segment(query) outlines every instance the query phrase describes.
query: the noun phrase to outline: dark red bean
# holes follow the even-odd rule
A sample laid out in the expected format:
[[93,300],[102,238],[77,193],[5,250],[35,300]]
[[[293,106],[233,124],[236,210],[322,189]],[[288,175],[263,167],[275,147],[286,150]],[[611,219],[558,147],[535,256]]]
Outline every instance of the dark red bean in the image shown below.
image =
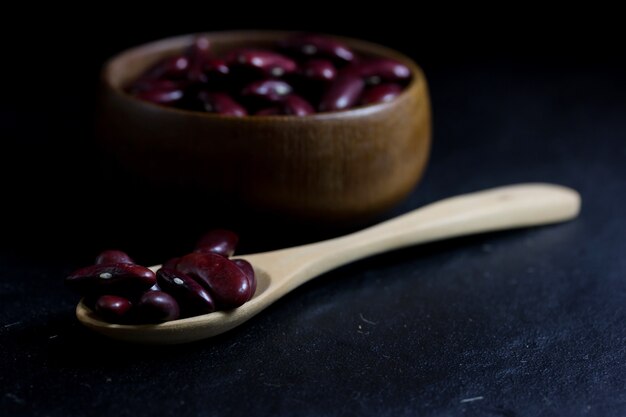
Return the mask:
[[189,68],[187,74],[188,79],[195,82],[206,82],[207,80],[204,70],[205,63],[210,59],[210,41],[204,37],[198,37],[187,51],[186,55],[189,61]]
[[243,259],[235,259],[231,261],[234,263],[246,274],[250,288],[250,299],[254,296],[257,286],[257,282],[255,274],[254,269],[251,264],[247,261]]
[[226,59],[229,65],[237,65],[255,68],[267,76],[276,77],[280,77],[286,74],[293,73],[297,68],[296,62],[289,58],[273,51],[258,49],[243,49],[232,52]]
[[281,107],[268,107],[270,108],[265,108],[260,110],[255,113],[255,115],[262,116],[279,115],[283,114]]
[[411,71],[407,66],[395,60],[382,58],[377,58],[361,62],[354,65],[352,69],[358,72],[362,77],[366,79],[371,83],[378,83],[380,80],[396,82],[407,80],[411,77]]
[[128,90],[131,94],[137,94],[141,92],[151,91],[158,90],[184,90],[186,86],[185,82],[180,81],[176,81],[165,79],[139,79],[129,87]]
[[272,102],[280,101],[292,92],[292,87],[284,81],[278,80],[273,80],[262,80],[253,82],[244,88],[241,94],[246,97],[251,97],[263,99]]
[[279,42],[279,46],[285,50],[306,56],[325,57],[347,62],[352,61],[355,57],[354,53],[346,46],[342,43],[329,37],[313,34],[301,34]]
[[361,104],[372,104],[382,102],[387,102],[392,100],[397,97],[401,93],[403,89],[400,85],[396,84],[381,84],[372,87],[364,92],[361,98]]
[[132,307],[132,302],[123,297],[112,295],[103,295],[96,300],[95,307],[95,311],[105,320],[109,322],[116,323],[122,322],[127,318]]
[[331,61],[324,59],[312,59],[307,61],[303,64],[299,70],[299,74],[306,79],[316,81],[329,81],[333,80],[336,76],[337,72],[334,66]]
[[192,315],[209,313],[215,311],[215,305],[211,297],[207,291],[190,276],[182,272],[171,269],[162,268],[156,272],[157,281],[162,289],[174,297],[178,302],[180,307],[188,313]]
[[245,303],[251,296],[251,289],[248,278],[244,272],[235,264],[226,257],[213,253],[193,253],[182,257],[178,265],[178,270],[191,276],[206,289],[207,289],[218,307],[224,309],[235,308]]
[[85,295],[97,293],[103,294],[124,294],[143,291],[147,290],[156,283],[156,275],[149,269],[139,265],[123,263],[117,263],[115,264],[107,264],[95,265],[79,269],[66,278],[65,282],[68,286],[81,294]]
[[95,262],[96,265],[101,264],[126,263],[129,264],[134,264],[134,262],[125,252],[117,250],[105,250],[98,255]]
[[174,320],[180,317],[180,308],[176,300],[170,295],[161,291],[151,291],[145,293],[138,301],[136,310],[137,312],[137,318],[142,322],[160,322]]
[[176,257],[168,260],[164,263],[163,262],[162,268],[171,269],[176,269],[178,263],[180,259],[180,257]]
[[173,104],[179,101],[183,98],[184,94],[182,89],[177,88],[175,89],[157,89],[148,91],[144,91],[140,92],[135,95],[139,99],[153,103],[158,104],[164,105]]
[[304,99],[294,94],[285,97],[281,104],[283,112],[283,114],[300,116],[304,116],[315,113],[315,111],[312,105]]
[[239,104],[227,94],[223,93],[215,93],[203,91],[198,94],[198,98],[202,103],[205,111],[222,115],[239,116],[239,117],[247,115],[247,112],[245,108]]
[[349,108],[356,104],[364,88],[365,84],[362,78],[351,72],[345,72],[337,77],[331,84],[322,96],[319,107],[320,111],[324,112],[342,110]]
[[195,252],[210,252],[219,254],[228,257],[232,256],[234,254],[239,238],[237,234],[229,230],[223,229],[216,229],[208,232],[201,237],[197,243],[195,248]]
[[178,55],[176,56],[168,57],[159,61],[146,71],[142,77],[146,79],[169,78],[183,78],[186,74],[190,64],[189,58],[186,56]]
[[230,70],[225,61],[224,60],[215,58],[216,59],[210,59],[205,62],[203,67],[203,71],[205,75],[205,81],[210,79],[211,76],[224,76],[229,74]]

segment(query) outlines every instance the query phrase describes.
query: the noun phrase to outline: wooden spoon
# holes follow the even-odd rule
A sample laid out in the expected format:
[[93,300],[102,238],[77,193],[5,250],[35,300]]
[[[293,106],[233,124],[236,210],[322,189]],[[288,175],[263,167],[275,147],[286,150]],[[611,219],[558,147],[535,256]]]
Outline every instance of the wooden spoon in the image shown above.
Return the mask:
[[222,311],[158,324],[132,325],[111,324],[101,320],[81,302],[77,306],[76,315],[85,326],[112,338],[134,342],[160,344],[172,344],[190,342],[214,336],[230,330],[256,315],[284,295],[311,279],[337,267],[369,256],[412,245],[460,236],[499,230],[548,224],[568,220],[577,216],[580,206],[580,195],[575,191],[565,187],[548,184],[521,184],[468,194],[442,200],[364,230],[331,240],[275,251],[242,256],[254,266],[258,281],[258,286],[254,297],[244,305],[231,311]]

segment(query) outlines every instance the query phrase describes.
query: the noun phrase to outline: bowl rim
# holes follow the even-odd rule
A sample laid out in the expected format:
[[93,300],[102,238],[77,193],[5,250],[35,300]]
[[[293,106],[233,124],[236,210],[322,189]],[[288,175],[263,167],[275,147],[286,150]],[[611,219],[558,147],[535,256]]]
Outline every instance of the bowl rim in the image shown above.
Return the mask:
[[101,82],[109,89],[123,98],[152,109],[187,116],[205,118],[209,120],[233,120],[240,122],[271,120],[273,122],[301,122],[340,119],[355,117],[361,117],[376,113],[391,106],[397,105],[411,96],[410,92],[425,84],[425,77],[422,69],[411,58],[396,50],[380,44],[366,40],[355,38],[323,33],[317,34],[339,40],[356,50],[365,50],[373,55],[388,57],[398,60],[409,67],[412,76],[411,80],[397,97],[390,101],[363,105],[345,110],[315,113],[303,116],[291,115],[248,115],[244,116],[224,115],[165,106],[142,100],[128,93],[119,85],[115,85],[110,78],[113,66],[126,59],[138,53],[157,53],[169,49],[174,49],[177,44],[185,44],[190,45],[198,36],[205,36],[211,39],[238,37],[244,38],[249,37],[256,40],[260,37],[270,40],[270,38],[291,36],[309,32],[281,30],[225,30],[221,31],[198,32],[173,36],[155,40],[128,48],[112,56],[104,63],[100,75]]

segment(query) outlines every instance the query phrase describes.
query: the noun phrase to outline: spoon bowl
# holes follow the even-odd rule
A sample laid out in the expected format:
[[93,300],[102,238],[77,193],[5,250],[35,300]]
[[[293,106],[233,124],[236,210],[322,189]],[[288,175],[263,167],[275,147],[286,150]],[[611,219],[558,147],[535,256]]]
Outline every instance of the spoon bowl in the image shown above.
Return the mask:
[[[417,244],[478,233],[555,223],[576,218],[580,209],[580,196],[576,191],[562,186],[547,184],[519,184],[448,198],[355,233],[329,240],[291,248],[239,257],[253,264],[258,281],[256,293],[251,300],[234,310],[218,312],[157,324],[126,325],[109,323],[102,320],[81,301],[76,308],[77,319],[86,326],[106,336],[125,341],[156,344],[176,344],[205,339],[228,331],[248,320],[291,291],[311,279],[339,266],[376,254]],[[150,269],[159,269],[159,264]]]

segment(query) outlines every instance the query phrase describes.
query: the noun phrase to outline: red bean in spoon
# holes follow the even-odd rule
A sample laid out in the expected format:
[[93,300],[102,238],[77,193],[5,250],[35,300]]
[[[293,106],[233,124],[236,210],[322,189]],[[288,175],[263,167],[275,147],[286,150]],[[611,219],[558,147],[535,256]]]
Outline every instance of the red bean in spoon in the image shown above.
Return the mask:
[[161,291],[148,291],[138,301],[136,310],[138,320],[143,323],[150,322],[163,322],[177,319],[180,315],[180,308],[176,300],[170,295]]
[[117,263],[115,264],[105,264],[89,266],[76,271],[66,278],[66,285],[81,294],[86,295],[97,293],[104,294],[125,294],[143,291],[147,290],[156,283],[156,275],[149,269],[139,265],[124,263]]
[[257,286],[257,282],[254,270],[251,264],[247,261],[243,259],[235,259],[231,261],[238,266],[247,276],[250,288],[250,300],[254,296]]
[[132,303],[126,298],[113,295],[103,295],[98,298],[95,304],[95,311],[104,319],[113,323],[118,323],[122,322],[127,318],[132,307]]
[[156,272],[157,281],[161,288],[177,300],[181,309],[185,310],[192,315],[209,313],[215,311],[215,305],[209,293],[190,276],[182,272],[171,269],[161,268]]
[[95,262],[96,265],[101,264],[112,264],[117,263],[134,264],[134,262],[129,256],[129,255],[122,251],[118,250],[105,250],[98,255]]
[[196,246],[195,252],[210,252],[219,254],[226,257],[230,257],[234,254],[239,238],[237,234],[229,230],[223,229],[216,229],[208,232],[201,237],[197,243]]
[[207,252],[209,253],[193,253],[182,257],[177,267],[178,270],[191,276],[206,289],[207,289],[218,307],[222,309],[228,309],[237,307],[245,303],[251,296],[251,289],[246,273],[229,259],[215,253]]

